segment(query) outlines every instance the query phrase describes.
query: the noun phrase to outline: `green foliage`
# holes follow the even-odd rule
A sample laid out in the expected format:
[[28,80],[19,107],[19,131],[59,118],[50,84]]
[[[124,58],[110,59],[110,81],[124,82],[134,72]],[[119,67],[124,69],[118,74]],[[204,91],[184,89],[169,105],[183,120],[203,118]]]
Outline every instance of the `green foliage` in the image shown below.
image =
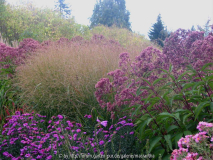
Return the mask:
[[125,0],[100,0],[95,6],[94,8],[92,17],[90,19],[92,28],[99,25],[100,24],[110,27],[114,25],[120,28],[126,28],[129,30],[131,30],[131,25],[129,21],[130,12],[127,10],[126,9],[126,4]]
[[[209,63],[204,65],[200,71],[196,71],[190,66],[188,70],[178,77],[174,78],[176,77],[172,74],[172,69],[171,65],[169,71],[163,70],[167,78],[160,78],[151,83],[148,81],[144,80],[149,86],[147,90],[150,95],[145,101],[145,105],[149,106],[145,109],[141,110],[142,114],[135,111],[132,116],[137,116],[136,120],[138,137],[142,140],[145,139],[150,139],[150,145],[148,153],[153,154],[158,158],[160,152],[163,158],[169,157],[173,149],[177,149],[177,144],[178,140],[182,137],[190,134],[194,134],[198,132],[196,127],[200,121],[213,122],[213,98],[212,100],[213,94],[213,77],[211,67],[213,63]],[[154,109],[158,105],[158,110]],[[144,150],[145,152],[145,145]]]
[[151,30],[150,30],[148,35],[151,41],[154,41],[159,45],[163,47],[164,46],[164,42],[163,42],[169,35],[168,31],[166,30],[161,19],[161,15],[159,14],[157,18],[157,22],[153,25]]
[[18,110],[18,107],[14,107],[19,103],[19,99],[17,95],[18,90],[17,90],[13,88],[11,78],[8,76],[14,73],[14,69],[12,66],[6,69],[1,69],[0,72],[0,132],[2,129],[2,127],[5,122],[7,117],[11,115],[16,111],[14,110]]
[[[0,0],[0,31],[1,35],[0,37],[4,40],[8,39],[8,27],[6,21],[7,20],[9,19],[9,15],[10,15],[9,11],[7,9],[7,5],[5,1],[6,0]],[[6,43],[6,41],[2,41],[5,43]]]
[[17,6],[5,5],[4,10],[0,9],[1,14],[0,21],[0,29],[2,36],[6,39],[12,44],[12,41],[21,41],[26,38],[32,38],[41,42],[48,40],[57,40],[63,37],[70,39],[76,36],[83,36],[88,37],[88,33],[89,27],[75,23],[74,18],[70,17],[65,18],[61,16],[59,12],[47,8],[43,8],[43,9],[35,7],[30,3],[26,4]]
[[118,42],[120,42],[118,43],[128,51],[126,52],[130,52],[132,57],[130,58],[136,58],[132,55],[138,54],[144,49],[148,47],[154,45],[142,35],[135,33],[132,32],[125,28],[119,28],[115,26],[109,27],[108,27],[101,25],[102,26],[97,26],[91,29],[90,33],[92,34],[90,35],[98,34],[102,35],[106,38],[110,40],[112,39]]

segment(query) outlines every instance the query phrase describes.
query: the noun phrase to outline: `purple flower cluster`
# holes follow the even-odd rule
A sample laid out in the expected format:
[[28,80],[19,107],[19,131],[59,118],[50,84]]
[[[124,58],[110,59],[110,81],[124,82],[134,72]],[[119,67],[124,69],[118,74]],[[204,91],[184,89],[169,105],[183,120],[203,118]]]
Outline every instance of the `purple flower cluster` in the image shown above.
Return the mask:
[[[168,75],[164,75],[158,76],[163,72],[160,69],[168,70],[171,63],[173,67],[173,74],[177,76],[186,71],[187,65],[191,65],[197,70],[201,68],[205,63],[213,62],[213,34],[210,34],[206,37],[204,37],[204,33],[196,31],[196,32],[179,29],[166,39],[164,47],[162,52],[159,50],[152,47],[149,47],[142,51],[140,55],[136,57],[134,62],[130,60],[129,53],[121,53],[119,65],[120,69],[115,70],[108,73],[109,78],[102,78],[95,86],[96,90],[95,95],[97,100],[102,108],[107,107],[107,111],[111,112],[111,118],[113,119],[115,115],[113,115],[117,112],[121,113],[122,108],[126,106],[132,106],[136,104],[141,104],[145,108],[147,107],[141,99],[145,99],[149,95],[147,89],[140,89],[140,87],[144,87],[148,86],[151,90],[155,88],[142,79],[145,79],[151,83],[160,78],[166,78]],[[162,110],[163,106],[155,106],[157,110]],[[155,86],[156,87],[160,86],[160,83]]]
[[178,70],[182,69],[182,71],[189,65],[191,64],[195,69],[199,70],[201,66],[202,66],[206,63],[212,62],[213,58],[213,34],[211,33],[206,37],[204,37],[204,32],[184,30],[185,29],[180,29],[175,32],[168,38],[165,41],[165,45],[163,51],[163,52],[167,57],[167,63],[171,63],[174,67],[174,71],[178,73]]
[[[182,137],[178,142],[178,145],[179,149],[177,149],[173,150],[172,154],[170,159],[173,160],[183,159],[190,160],[199,159],[197,160],[211,159],[213,158],[213,154],[212,150],[213,146],[213,140],[212,136],[213,132],[213,123],[201,122],[200,121],[197,127],[197,128],[200,132],[194,135],[189,135],[185,136],[185,138]],[[205,152],[200,152],[202,150]]]
[[[165,59],[165,55],[158,50],[151,47],[146,48],[138,57],[137,55],[135,62],[131,62],[128,53],[124,53],[120,54],[120,60],[119,65],[121,69],[118,69],[114,71],[109,72],[108,75],[113,79],[111,83],[109,78],[102,78],[95,86],[96,90],[95,95],[97,100],[102,108],[107,107],[107,111],[111,112],[111,118],[114,119],[114,112],[121,112],[122,106],[132,106],[136,104],[145,104],[141,100],[142,97],[146,97],[148,93],[146,90],[141,90],[141,94],[137,94],[138,88],[143,85],[147,85],[139,78],[143,77],[144,73],[157,69],[161,67],[166,68],[170,67],[164,63]],[[155,75],[159,73],[152,72],[147,79],[151,82],[159,78]],[[108,99],[112,96],[113,98]]]
[[[41,127],[45,121],[41,119],[46,117],[39,114],[29,113],[21,114],[18,110],[12,117],[9,122],[4,125],[5,130],[2,133],[3,137],[0,146],[0,158],[1,156],[16,160],[24,158],[37,159],[54,159],[57,153],[68,153],[68,151],[64,150],[64,146],[69,143],[69,151],[73,153],[86,153],[86,152],[91,154],[99,152],[100,154],[104,154],[104,150],[105,144],[110,142],[112,137],[116,135],[117,132],[125,127],[130,127],[130,131],[123,132],[122,139],[128,136],[133,136],[134,132],[133,130],[134,124],[129,121],[129,122],[125,120],[126,117],[120,119],[120,121],[116,124],[111,126],[108,130],[106,129],[108,122],[97,119],[98,123],[96,129],[90,137],[86,136],[87,133],[82,130],[84,130],[83,126],[79,123],[72,122],[68,120],[62,115],[54,116],[48,121],[48,125],[46,130]],[[91,116],[90,115],[86,115],[87,118]],[[16,152],[13,152],[15,148]]]
[[35,51],[39,48],[40,44],[39,42],[32,39],[25,39],[19,44],[18,48],[15,48],[7,46],[3,43],[0,43],[0,62],[6,62],[10,61],[10,63],[7,63],[0,66],[0,68],[8,68],[10,65],[11,62],[14,65],[18,65],[22,63],[23,63],[23,61],[27,56],[28,53],[31,53]]

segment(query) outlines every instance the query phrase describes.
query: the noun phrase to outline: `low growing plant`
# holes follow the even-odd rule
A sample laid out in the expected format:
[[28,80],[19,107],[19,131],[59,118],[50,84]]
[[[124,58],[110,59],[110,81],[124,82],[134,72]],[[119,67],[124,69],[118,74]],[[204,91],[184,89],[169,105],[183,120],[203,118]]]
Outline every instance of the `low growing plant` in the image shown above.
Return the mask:
[[[0,148],[0,158],[9,159],[54,159],[58,159],[61,155],[65,155],[71,159],[75,159],[83,155],[87,158],[92,159],[94,155],[105,156],[111,154],[134,154],[139,151],[136,144],[137,140],[134,135],[134,125],[130,119],[126,121],[126,117],[121,118],[118,123],[109,126],[108,121],[102,121],[97,118],[97,123],[94,130],[93,134],[91,135],[84,131],[86,126],[83,126],[79,123],[70,121],[64,116],[60,115],[52,117],[48,122],[49,124],[47,128],[42,124],[47,120],[45,117],[39,114],[30,113],[21,114],[17,111],[15,115],[13,115],[9,122],[4,125],[4,130],[2,133]],[[86,119],[90,120],[93,117],[90,115],[85,115]]]

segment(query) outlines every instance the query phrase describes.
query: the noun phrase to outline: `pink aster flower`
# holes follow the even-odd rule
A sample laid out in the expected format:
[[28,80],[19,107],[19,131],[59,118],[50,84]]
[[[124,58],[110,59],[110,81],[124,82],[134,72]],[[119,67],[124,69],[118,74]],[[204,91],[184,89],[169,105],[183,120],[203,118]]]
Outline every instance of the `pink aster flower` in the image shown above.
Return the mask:
[[58,115],[59,120],[60,119],[63,119],[63,116],[62,115]]
[[104,141],[102,139],[99,143],[99,145],[103,145],[104,143]]

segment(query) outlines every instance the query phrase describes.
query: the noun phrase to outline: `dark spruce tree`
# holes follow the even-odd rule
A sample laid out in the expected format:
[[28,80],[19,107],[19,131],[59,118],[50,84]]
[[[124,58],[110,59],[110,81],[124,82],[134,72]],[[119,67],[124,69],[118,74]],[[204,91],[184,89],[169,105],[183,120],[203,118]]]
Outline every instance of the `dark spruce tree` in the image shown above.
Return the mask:
[[59,11],[61,15],[61,16],[65,17],[71,15],[71,11],[70,7],[66,4],[65,3],[64,1],[66,0],[57,0],[56,2],[55,9]]
[[110,27],[114,25],[117,27],[122,28],[126,28],[129,30],[131,30],[131,24],[129,21],[130,12],[127,10],[126,9],[126,4],[125,0],[98,0],[94,8],[92,17],[90,19],[91,24],[90,27],[92,28],[100,24],[103,25]]
[[157,18],[157,22],[153,25],[151,30],[149,31],[148,35],[151,41],[152,41],[163,47],[164,45],[164,41],[169,35],[169,33],[166,28],[165,28],[161,19],[161,15],[159,14]]

